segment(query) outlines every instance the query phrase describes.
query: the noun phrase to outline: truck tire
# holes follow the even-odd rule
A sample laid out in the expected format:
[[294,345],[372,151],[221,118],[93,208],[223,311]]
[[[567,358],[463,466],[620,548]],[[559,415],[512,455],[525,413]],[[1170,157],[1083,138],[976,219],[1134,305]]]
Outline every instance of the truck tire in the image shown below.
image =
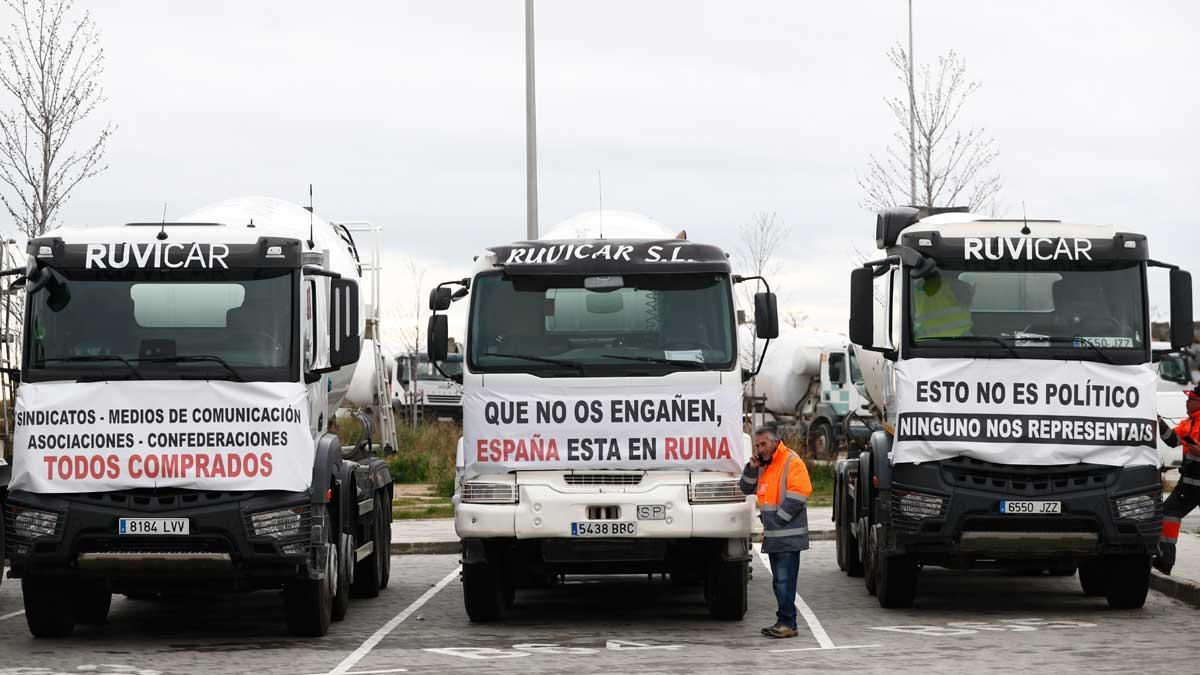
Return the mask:
[[344,619],[349,610],[351,587],[355,565],[355,541],[352,535],[347,533],[341,533],[337,539],[337,556],[338,566],[334,590],[331,619],[336,622]]
[[709,613],[713,618],[724,621],[741,621],[747,612],[748,606],[749,565],[743,561],[715,561],[710,564],[706,581],[706,601]]
[[26,620],[31,634],[37,638],[60,638],[70,636],[74,629],[73,586],[65,580],[48,577],[33,577],[27,576],[22,578],[22,591]]
[[506,593],[504,588],[506,583],[499,565],[489,562],[464,564],[462,572],[464,603],[469,620],[474,623],[486,623],[499,620],[503,616]]
[[372,553],[360,561],[355,562],[351,593],[355,598],[373,598],[379,595],[382,579],[382,566],[380,561],[387,557],[381,554],[382,537],[383,533],[378,512],[381,500],[377,497],[373,500],[375,511],[372,512],[372,522],[367,533],[370,541],[375,544]]
[[865,587],[869,595],[875,596],[878,592],[879,570],[878,531],[878,526],[870,525],[868,519],[862,521],[867,527],[867,542],[865,548],[865,556],[863,560],[864,572],[863,576]]
[[915,560],[905,555],[884,555],[879,555],[877,591],[878,600],[881,607],[891,609],[912,607],[915,598],[920,568]]
[[807,437],[807,445],[810,456],[815,459],[826,460],[835,458],[837,454],[836,444],[832,428],[824,422],[817,422],[810,428]]
[[1079,577],[1083,593],[1088,596],[1095,597],[1106,596],[1107,576],[1107,569],[1101,562],[1085,562],[1079,566]]
[[333,598],[334,594],[333,587],[337,580],[337,549],[331,542],[327,547],[322,578],[318,579],[294,579],[287,582],[284,587],[284,597],[286,621],[289,631],[294,635],[308,637],[320,637],[326,634],[332,619]]
[[1105,593],[1109,607],[1113,609],[1138,609],[1143,606],[1148,593],[1150,581],[1150,557],[1145,555],[1115,556],[1105,561],[1108,575]]
[[844,486],[842,490],[840,511],[842,515],[836,526],[837,543],[839,550],[839,555],[843,560],[844,565],[843,569],[849,577],[862,577],[864,573],[864,567],[860,552],[859,543],[852,530],[854,510]]
[[89,581],[76,582],[73,600],[73,614],[75,623],[85,625],[101,625],[106,622],[110,610],[112,595],[110,586],[104,581]]
[[384,554],[380,560],[381,567],[380,588],[386,589],[390,580],[390,566],[391,560],[390,547],[392,539],[391,532],[391,525],[393,520],[390,490],[381,492],[379,513],[381,530],[383,535],[381,539],[382,550]]

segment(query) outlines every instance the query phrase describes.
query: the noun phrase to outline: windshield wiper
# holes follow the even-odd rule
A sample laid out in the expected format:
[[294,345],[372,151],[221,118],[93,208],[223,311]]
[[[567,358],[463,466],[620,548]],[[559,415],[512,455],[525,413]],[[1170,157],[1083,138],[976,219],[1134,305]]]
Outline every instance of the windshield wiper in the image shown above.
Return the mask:
[[511,358],[564,366],[572,368],[578,371],[580,375],[584,375],[584,368],[583,364],[569,360],[519,354],[502,354],[491,351],[487,351],[484,355],[502,358]]
[[633,361],[655,363],[671,365],[685,366],[695,370],[711,370],[704,362],[691,360],[672,359],[659,357],[605,354],[601,357],[608,358]]
[[934,341],[975,341],[990,342],[1005,348],[1015,359],[1019,356],[1012,345],[1000,338],[993,336],[979,336],[963,335],[961,336],[947,336],[918,338],[914,341],[920,343]]
[[239,372],[231,366],[223,359],[214,355],[183,355],[181,356],[145,357],[136,359],[136,361],[142,362],[161,363],[183,363],[206,362],[210,361],[218,363],[226,369],[234,378],[237,382],[244,382],[245,380]]
[[1101,348],[1089,339],[1082,337],[1049,336],[1035,335],[1026,335],[1018,339],[1024,341],[1036,341],[1052,343],[1070,343],[1074,345],[1077,342],[1087,346],[1097,353],[1106,363],[1113,364],[1114,362],[1108,354],[1104,352]]
[[114,361],[120,362],[129,368],[130,372],[138,379],[145,379],[142,375],[130,361],[118,355],[76,355],[78,356],[60,357],[47,357],[36,360],[40,363],[51,362],[91,362]]

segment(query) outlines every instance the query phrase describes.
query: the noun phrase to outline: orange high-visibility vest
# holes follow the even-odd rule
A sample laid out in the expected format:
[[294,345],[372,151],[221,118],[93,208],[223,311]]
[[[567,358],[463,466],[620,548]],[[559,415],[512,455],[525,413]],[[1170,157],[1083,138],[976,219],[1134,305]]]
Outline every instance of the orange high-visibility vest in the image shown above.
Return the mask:
[[812,487],[806,466],[802,460],[781,441],[777,447],[770,463],[760,472],[756,493],[758,504],[761,510],[765,507],[778,507],[786,498],[791,498],[805,503],[812,492]]

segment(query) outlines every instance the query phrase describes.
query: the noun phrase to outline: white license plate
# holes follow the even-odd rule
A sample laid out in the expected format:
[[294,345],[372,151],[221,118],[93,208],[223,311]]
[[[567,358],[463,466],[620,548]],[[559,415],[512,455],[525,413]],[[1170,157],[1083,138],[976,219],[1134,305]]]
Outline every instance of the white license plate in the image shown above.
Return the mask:
[[573,522],[571,526],[571,535],[578,537],[627,537],[636,535],[637,527],[637,522],[613,521],[600,521],[596,522]]
[[1025,515],[1061,514],[1061,501],[1018,501],[1006,500],[1000,502],[1000,512],[1004,514]]
[[122,535],[188,535],[190,531],[190,520],[185,518],[119,518],[118,533]]
[[666,520],[666,505],[658,504],[656,505],[638,505],[636,510],[637,512],[637,517],[639,521],[661,520]]

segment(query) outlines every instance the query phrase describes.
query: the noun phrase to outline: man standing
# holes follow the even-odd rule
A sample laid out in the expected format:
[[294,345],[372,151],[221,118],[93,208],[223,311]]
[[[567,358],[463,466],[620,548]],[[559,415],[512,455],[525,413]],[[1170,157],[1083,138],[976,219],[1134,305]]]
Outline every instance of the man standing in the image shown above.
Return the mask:
[[763,635],[773,638],[791,638],[797,635],[797,612],[795,602],[800,552],[809,548],[807,513],[807,500],[813,491],[805,463],[782,442],[776,430],[767,426],[755,430],[753,453],[744,470],[740,485],[745,494],[756,494],[761,520],[764,527],[762,550],[769,558],[778,607],[776,624],[762,630]]
[[1154,559],[1154,567],[1165,574],[1170,574],[1176,559],[1176,544],[1180,531],[1182,518],[1200,503],[1200,385],[1186,393],[1188,418],[1172,429],[1160,417],[1159,424],[1163,440],[1171,447],[1183,446],[1183,461],[1180,471],[1180,479],[1171,494],[1163,504],[1164,517],[1160,555]]

